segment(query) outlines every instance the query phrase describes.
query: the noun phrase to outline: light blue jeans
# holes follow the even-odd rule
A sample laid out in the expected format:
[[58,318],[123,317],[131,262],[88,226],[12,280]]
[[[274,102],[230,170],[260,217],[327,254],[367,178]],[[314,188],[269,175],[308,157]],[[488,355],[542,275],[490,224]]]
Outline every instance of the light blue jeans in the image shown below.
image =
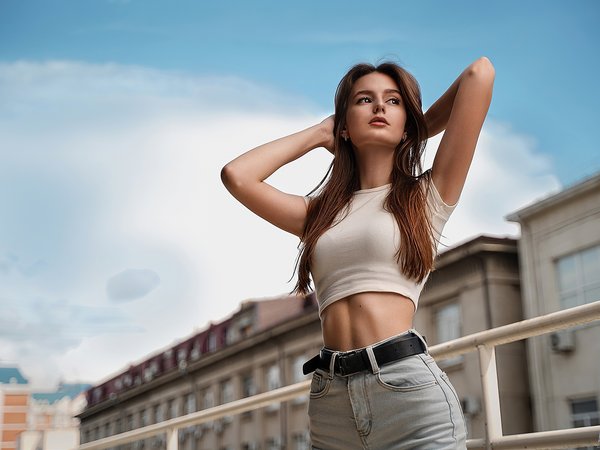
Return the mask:
[[[317,369],[313,374],[309,405],[309,417],[311,445],[314,450],[351,450],[356,449],[385,450],[466,449],[466,427],[458,396],[446,373],[440,369],[429,352],[409,356],[383,366],[379,368],[372,353],[372,347],[387,340],[366,347],[371,364],[371,370],[344,376],[334,374],[333,365],[337,355],[344,352],[335,352],[331,359],[330,370]],[[413,328],[399,335],[414,333],[427,345],[423,337]]]

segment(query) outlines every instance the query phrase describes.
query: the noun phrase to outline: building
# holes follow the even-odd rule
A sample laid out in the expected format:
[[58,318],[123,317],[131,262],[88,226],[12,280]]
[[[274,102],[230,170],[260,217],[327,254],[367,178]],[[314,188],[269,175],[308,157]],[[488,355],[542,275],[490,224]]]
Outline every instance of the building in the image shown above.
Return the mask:
[[[322,342],[315,297],[310,295],[306,297],[296,296],[244,302],[239,310],[229,318],[151,356],[87,391],[88,406],[79,416],[81,420],[81,439],[83,443],[140,427],[270,390],[306,379],[300,366],[321,348]],[[182,430],[179,436],[181,449],[306,449],[308,444],[307,396]],[[158,436],[122,448],[165,448],[165,436]]]
[[30,387],[27,379],[23,376],[18,368],[13,366],[0,367],[0,448],[3,450],[11,450],[16,449],[18,435],[27,429],[27,420],[30,392]]
[[[511,238],[480,236],[438,254],[436,269],[431,274],[421,295],[418,311],[415,316],[415,328],[425,334],[429,346],[492,328],[523,320],[520,286],[517,241]],[[503,434],[525,433],[532,431],[531,413],[526,351],[524,340],[496,347],[496,353]],[[464,413],[469,438],[485,437],[484,418],[478,352],[470,352],[450,359],[438,360],[438,364],[448,375],[459,395]]]
[[[553,195],[508,215],[507,220],[520,223],[522,237],[519,243],[519,250],[525,319],[600,300],[600,172]],[[542,431],[588,425],[600,425],[599,403],[600,399],[600,323],[594,322],[547,335],[539,336],[528,340],[528,353],[530,384],[532,391],[534,425],[536,431]]]
[[[231,317],[145,359],[87,391],[89,406],[80,414],[82,442],[87,442],[242,398],[306,379],[300,366],[323,346],[314,293],[305,298],[288,297],[246,302]],[[515,239],[481,236],[441,254],[422,294],[414,326],[425,334],[430,345],[522,319],[517,246]],[[307,397],[183,430],[179,437],[181,450],[223,449],[309,449],[308,434]],[[498,347],[500,390],[505,433],[514,433],[532,431],[525,345],[523,341]],[[457,359],[439,361],[457,389],[464,408],[470,437],[484,436],[484,428],[477,354],[473,353]],[[147,448],[165,448],[164,436],[129,445],[131,449]]]
[[86,404],[85,391],[92,386],[88,384],[73,384],[61,383],[56,391],[48,392],[32,392],[29,401],[27,430],[18,435],[17,450],[75,450],[79,445],[79,421],[75,416],[83,410]]

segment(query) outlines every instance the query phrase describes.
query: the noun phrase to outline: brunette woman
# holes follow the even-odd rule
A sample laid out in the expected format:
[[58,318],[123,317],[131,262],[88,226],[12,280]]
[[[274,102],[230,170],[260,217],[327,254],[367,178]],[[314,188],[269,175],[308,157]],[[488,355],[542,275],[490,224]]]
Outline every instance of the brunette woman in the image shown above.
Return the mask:
[[[307,294],[313,279],[319,307],[324,345],[321,353],[304,364],[305,373],[313,372],[309,406],[310,434],[313,448],[325,450],[378,449],[466,449],[466,430],[459,399],[447,376],[430,355],[424,337],[412,326],[419,296],[432,268],[444,225],[457,205],[492,97],[495,69],[487,58],[481,57],[467,67],[424,115],[422,108],[420,88],[414,77],[396,63],[359,64],[351,68],[339,83],[335,98],[335,114],[314,126],[255,148],[230,161],[220,172],[223,182],[232,195],[253,212],[283,230],[301,238],[296,293]],[[283,192],[263,181],[282,166],[321,146],[333,153],[333,161],[323,181],[306,197]],[[422,171],[421,159],[428,138],[445,130],[430,170]]]

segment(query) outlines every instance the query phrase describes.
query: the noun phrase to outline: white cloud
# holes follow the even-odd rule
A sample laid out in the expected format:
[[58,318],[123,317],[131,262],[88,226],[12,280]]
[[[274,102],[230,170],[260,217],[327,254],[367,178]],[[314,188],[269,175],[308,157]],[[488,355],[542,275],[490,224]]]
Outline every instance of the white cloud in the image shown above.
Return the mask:
[[[520,234],[519,225],[504,220],[505,216],[550,193],[557,191],[560,187],[557,177],[552,173],[551,159],[540,152],[534,139],[529,136],[518,134],[507,124],[488,118],[478,140],[477,147],[465,185],[458,204],[444,230],[446,240],[441,242],[449,245],[464,241],[467,238],[482,234],[504,235],[516,237]],[[443,133],[429,140],[425,160],[425,166],[430,168],[434,156],[443,136]]]
[[[66,378],[94,382],[161,347],[231,313],[245,298],[270,296],[290,291],[298,240],[252,214],[230,196],[219,180],[220,169],[225,163],[254,146],[312,125],[327,115],[308,101],[233,77],[208,78],[112,64],[96,65],[73,62],[18,62],[0,65],[0,133],[3,137],[0,166],[0,298],[19,298],[28,312],[36,306],[53,313],[51,324],[41,323],[13,307],[10,312],[24,327],[3,338],[0,359],[19,361],[25,374],[42,386],[58,376],[59,369]],[[459,206],[445,229],[449,244],[483,233],[516,234],[515,226],[504,221],[503,216],[558,185],[532,140],[514,133],[508,126],[488,120]],[[321,180],[332,158],[326,150],[318,149],[279,170],[268,181],[283,191],[306,194]],[[147,293],[133,301],[119,303],[120,328],[104,327],[108,316],[116,313],[106,291],[108,279],[131,268],[144,269],[161,280],[158,288],[141,290]],[[40,334],[28,334],[36,322],[47,332],[61,324],[76,340],[59,348],[45,345]],[[38,359],[21,356],[23,348]],[[429,148],[436,149],[439,138],[431,140]]]

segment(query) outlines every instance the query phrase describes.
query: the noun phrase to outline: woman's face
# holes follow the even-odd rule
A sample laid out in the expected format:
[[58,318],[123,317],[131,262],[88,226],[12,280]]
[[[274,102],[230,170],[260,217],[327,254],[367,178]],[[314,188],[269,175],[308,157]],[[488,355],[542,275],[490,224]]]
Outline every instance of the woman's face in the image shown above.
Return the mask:
[[402,139],[406,120],[406,111],[397,85],[393,79],[384,73],[373,72],[358,79],[353,85],[348,103],[348,108],[346,114],[346,127],[348,136],[355,148],[364,149],[375,147],[387,147],[394,150]]

